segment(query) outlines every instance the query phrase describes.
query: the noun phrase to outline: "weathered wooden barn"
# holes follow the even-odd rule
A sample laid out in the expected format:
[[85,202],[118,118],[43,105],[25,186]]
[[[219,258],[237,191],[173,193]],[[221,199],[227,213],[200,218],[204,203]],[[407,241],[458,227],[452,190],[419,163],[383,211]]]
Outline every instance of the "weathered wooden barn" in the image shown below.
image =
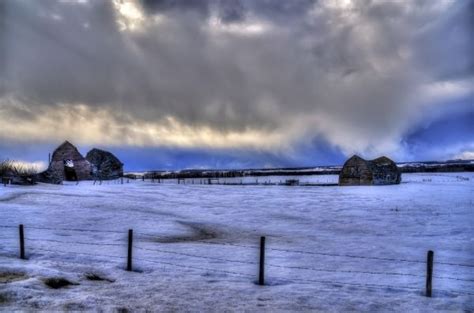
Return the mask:
[[74,181],[92,179],[92,166],[80,153],[74,145],[67,141],[66,141],[58,147],[53,153],[47,170],[39,175],[39,180],[48,183],[60,183],[63,181]]
[[354,155],[346,161],[339,175],[339,185],[342,186],[365,185],[380,185],[399,184],[401,181],[401,173],[395,162],[384,156],[378,158],[373,160],[366,160],[356,155]]
[[95,148],[87,153],[86,158],[92,166],[92,174],[95,179],[101,179],[105,180],[110,179],[115,179],[123,176],[123,164],[115,155],[110,152]]

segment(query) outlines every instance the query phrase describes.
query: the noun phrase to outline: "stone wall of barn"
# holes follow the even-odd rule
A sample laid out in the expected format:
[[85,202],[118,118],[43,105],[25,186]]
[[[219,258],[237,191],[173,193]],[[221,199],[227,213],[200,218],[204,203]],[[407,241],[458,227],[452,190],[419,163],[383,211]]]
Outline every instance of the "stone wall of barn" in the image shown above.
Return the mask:
[[368,165],[367,161],[357,156],[353,156],[348,160],[345,163],[343,167],[339,176],[339,185],[343,186],[356,185],[373,185],[373,176],[371,171]]
[[372,169],[373,175],[373,185],[382,185],[399,184],[401,181],[401,172],[397,166],[396,163],[386,157],[381,157],[374,160],[370,161],[370,165]]
[[111,153],[107,151],[95,148],[87,153],[86,158],[92,165],[93,175],[95,179],[105,179],[103,180],[111,179],[115,179],[123,176],[123,164],[116,156]]
[[86,180],[91,179],[92,167],[90,163],[80,154],[76,147],[67,141],[66,141],[55,150],[52,156],[48,169],[44,172],[38,175],[38,180],[43,182],[52,183],[60,183],[65,180],[65,175],[64,164],[65,160],[72,160],[74,165],[74,169],[76,173],[78,180]]
[[382,157],[369,161],[363,159],[357,156],[354,156],[347,160],[343,167],[339,176],[339,185],[343,186],[366,185],[382,185],[399,184],[401,181],[401,173],[395,162],[386,157]]
[[[74,164],[74,169],[76,173],[78,180],[87,180],[92,178],[91,176],[92,168],[90,163],[86,160],[85,159],[81,160],[75,159],[77,160],[73,160]],[[61,180],[65,180],[64,169],[64,164],[63,160],[59,161],[52,161],[48,169],[48,171],[52,171],[52,172],[56,173],[58,178],[61,178]]]

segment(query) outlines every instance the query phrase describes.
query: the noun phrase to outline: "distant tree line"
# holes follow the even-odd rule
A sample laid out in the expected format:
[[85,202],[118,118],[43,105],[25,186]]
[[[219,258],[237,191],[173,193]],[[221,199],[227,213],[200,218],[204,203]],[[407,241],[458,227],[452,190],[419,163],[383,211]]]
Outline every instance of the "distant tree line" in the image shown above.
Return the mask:
[[[196,170],[196,169],[176,171],[151,171],[144,173],[145,179],[175,179],[198,178],[225,178],[254,176],[290,176],[313,175],[339,175],[342,167],[338,166],[324,166],[326,167],[308,168],[290,168],[268,169],[223,170]],[[474,172],[474,164],[472,161],[458,160],[441,162],[403,163],[399,168],[402,173],[416,173],[429,172],[433,173],[440,172]],[[131,174],[124,175],[129,178],[138,178],[139,175]]]

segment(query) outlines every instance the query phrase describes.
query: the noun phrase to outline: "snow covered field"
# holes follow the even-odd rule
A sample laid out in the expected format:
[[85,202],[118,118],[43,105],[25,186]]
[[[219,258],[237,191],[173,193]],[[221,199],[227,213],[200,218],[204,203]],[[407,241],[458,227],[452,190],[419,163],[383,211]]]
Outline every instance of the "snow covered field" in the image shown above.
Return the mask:
[[[307,187],[196,185],[161,184],[137,181],[128,184],[108,183],[93,186],[91,182],[76,184],[0,187],[0,310],[91,310],[118,311],[125,309],[136,311],[317,311],[330,312],[353,311],[376,312],[385,311],[408,312],[472,312],[474,308],[474,173],[445,174],[403,174],[401,185],[370,187]],[[255,285],[258,271],[258,244],[260,235],[267,235],[266,266],[267,287]],[[426,254],[430,249],[435,251],[433,298],[424,297]],[[125,272],[127,231],[134,228],[134,272]],[[27,261],[18,259],[18,226],[21,222],[25,227]],[[44,282],[50,278],[64,278],[75,284],[59,289],[49,288]],[[323,177],[324,181],[337,181],[335,177]]]

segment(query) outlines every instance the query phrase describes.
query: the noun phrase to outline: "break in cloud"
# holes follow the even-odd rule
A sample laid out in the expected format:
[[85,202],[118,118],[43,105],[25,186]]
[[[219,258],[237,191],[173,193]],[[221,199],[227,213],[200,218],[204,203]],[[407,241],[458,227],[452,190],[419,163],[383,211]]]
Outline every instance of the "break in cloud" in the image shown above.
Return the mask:
[[[37,1],[7,0],[0,2],[0,146],[32,142],[57,143],[66,138],[81,145],[115,146],[119,149],[175,149],[208,151],[246,151],[245,158],[250,153],[281,159],[304,160],[298,156],[310,152],[313,165],[336,150],[342,155],[358,153],[368,157],[384,154],[400,159],[443,158],[472,154],[474,143],[472,138],[474,78],[473,39],[474,1],[398,1],[224,0],[189,1],[181,0],[54,0]],[[450,123],[454,119],[466,124],[462,139],[457,135],[459,123]],[[439,146],[435,136],[426,136],[427,132],[444,138]],[[277,160],[275,165],[287,163]]]

